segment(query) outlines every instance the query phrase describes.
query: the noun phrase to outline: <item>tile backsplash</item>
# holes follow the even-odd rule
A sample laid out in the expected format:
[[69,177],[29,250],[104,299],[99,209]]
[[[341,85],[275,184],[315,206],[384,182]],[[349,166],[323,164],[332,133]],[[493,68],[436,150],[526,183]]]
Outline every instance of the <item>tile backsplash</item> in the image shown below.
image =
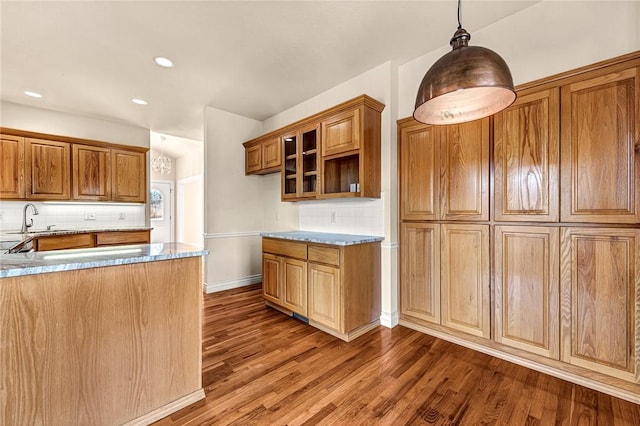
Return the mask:
[[[28,211],[27,222],[32,217],[34,225],[31,229],[35,231],[43,230],[50,225],[55,225],[55,229],[77,229],[145,226],[145,205],[126,205],[94,204],[72,204],[54,203],[32,202],[38,210],[39,215],[33,215],[30,207]],[[14,231],[21,229],[23,217],[23,209],[26,203],[21,201],[1,201],[0,206],[0,231]],[[89,217],[95,217],[95,219],[85,219]]]
[[309,231],[363,235],[384,236],[384,203],[382,199],[360,199],[316,200],[308,202],[300,202],[299,221],[300,230]]

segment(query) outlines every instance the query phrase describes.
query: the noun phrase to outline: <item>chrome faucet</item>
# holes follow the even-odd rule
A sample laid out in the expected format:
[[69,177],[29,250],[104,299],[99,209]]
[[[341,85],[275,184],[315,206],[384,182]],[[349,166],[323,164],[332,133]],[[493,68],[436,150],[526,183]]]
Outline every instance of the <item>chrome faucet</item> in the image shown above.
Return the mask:
[[24,206],[23,215],[23,222],[21,231],[22,233],[26,233],[29,228],[33,226],[33,218],[30,218],[30,222],[31,223],[27,224],[27,210],[29,206],[31,206],[33,210],[33,215],[38,215],[39,213],[36,207],[33,203],[28,203]]

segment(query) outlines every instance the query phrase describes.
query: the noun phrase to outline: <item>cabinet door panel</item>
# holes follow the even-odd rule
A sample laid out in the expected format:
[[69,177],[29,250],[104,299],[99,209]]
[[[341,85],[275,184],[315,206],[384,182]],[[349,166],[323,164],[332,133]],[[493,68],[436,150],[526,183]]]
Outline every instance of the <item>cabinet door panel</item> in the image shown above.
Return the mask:
[[281,163],[281,152],[280,139],[278,137],[271,139],[267,140],[262,143],[262,169],[268,169],[276,167],[280,167]]
[[73,144],[72,149],[73,177],[73,199],[98,200],[110,200],[111,196],[110,163],[110,148],[105,148]]
[[490,311],[489,264],[489,225],[474,225],[442,224],[441,241],[442,246],[441,263],[441,305],[442,325],[478,336],[490,338]]
[[559,90],[555,88],[518,97],[517,101],[508,109],[495,115],[494,127],[495,131],[494,141],[495,145],[495,219],[499,221],[557,221],[559,198],[558,154],[559,112]]
[[322,146],[322,155],[327,156],[344,152],[355,150],[360,148],[359,134],[360,124],[360,109],[357,109],[340,113],[322,122],[321,128]]
[[421,126],[403,127],[400,132],[400,140],[399,144],[400,156],[401,220],[437,220],[439,216],[439,189],[440,131],[437,126]]
[[307,262],[298,260],[283,258],[282,301],[283,306],[292,311],[307,317]]
[[112,201],[135,202],[145,202],[147,197],[146,190],[146,157],[144,153],[121,150],[112,150],[111,155],[112,165],[111,169],[112,177]]
[[555,359],[559,359],[559,235],[558,228],[517,226],[495,226],[495,257],[496,261],[495,274],[495,341]]
[[453,219],[476,220],[481,220],[485,221],[489,219],[488,209],[489,171],[489,118],[470,122],[442,127],[441,146],[441,202],[440,215],[443,220]]
[[638,126],[638,111],[640,100],[640,77],[637,67],[617,73],[613,73],[568,85],[562,88],[562,221],[578,222],[640,223],[640,202],[638,195],[640,180],[636,169],[639,163],[635,145],[640,138]]
[[423,224],[403,223],[402,228],[401,254],[402,258],[401,268],[401,314],[439,324],[440,320],[440,224]]
[[274,303],[280,304],[280,298],[281,290],[280,292],[281,271],[281,261],[279,257],[271,254],[263,254],[262,271],[263,276],[262,278],[263,282],[262,283],[263,297],[268,300]]
[[25,139],[26,159],[26,176],[27,198],[32,199],[55,200],[68,200],[70,197],[70,147],[69,143],[52,141],[32,139]]
[[262,166],[262,145],[258,144],[245,149],[245,174],[249,174],[257,172],[261,170]]
[[309,319],[343,333],[341,322],[341,313],[340,306],[341,302],[340,277],[340,269],[332,267],[309,263],[309,310],[308,308]]
[[25,198],[25,165],[24,161],[25,153],[25,147],[24,138],[15,136],[5,135],[0,135],[0,199],[21,199]]
[[633,229],[596,229],[562,228],[562,361],[638,383],[639,359],[638,351],[640,323],[638,315],[640,280],[638,273],[638,255],[640,231]]

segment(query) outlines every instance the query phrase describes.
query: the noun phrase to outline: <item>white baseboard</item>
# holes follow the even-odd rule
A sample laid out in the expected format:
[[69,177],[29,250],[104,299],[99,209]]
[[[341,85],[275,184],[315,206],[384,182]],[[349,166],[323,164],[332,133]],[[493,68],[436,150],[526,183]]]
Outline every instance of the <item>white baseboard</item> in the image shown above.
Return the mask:
[[205,293],[212,293],[241,287],[253,284],[260,283],[262,280],[262,275],[260,274],[244,277],[237,279],[230,280],[214,283],[205,283],[203,289]]
[[397,311],[396,312],[390,313],[386,312],[382,312],[380,318],[380,325],[384,326],[388,328],[393,328],[399,324],[399,315]]

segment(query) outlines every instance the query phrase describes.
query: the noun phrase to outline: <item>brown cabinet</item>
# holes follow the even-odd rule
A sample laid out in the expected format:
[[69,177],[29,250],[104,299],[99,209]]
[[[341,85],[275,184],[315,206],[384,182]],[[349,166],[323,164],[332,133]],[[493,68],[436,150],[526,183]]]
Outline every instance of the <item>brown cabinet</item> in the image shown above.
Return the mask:
[[293,201],[305,199],[315,198],[317,194],[319,177],[318,166],[320,156],[318,152],[319,144],[319,125],[315,125],[301,128],[284,135],[282,139],[284,161],[282,167],[282,191],[281,195],[283,201]]
[[430,126],[419,124],[413,120],[405,120],[399,124],[399,132],[401,211],[401,220],[452,220],[485,221],[489,220],[489,118],[460,124],[447,126]]
[[106,246],[132,244],[148,244],[150,241],[150,230],[141,230],[139,231],[113,231],[96,233],[95,237],[96,239],[96,246]]
[[33,200],[68,200],[70,196],[70,143],[63,142],[26,138],[25,143],[26,156],[25,160],[26,190],[27,198]]
[[[640,51],[520,86],[516,103],[492,117],[493,133],[477,121],[457,126],[426,126],[410,118],[398,121],[400,236],[400,324],[444,334],[505,355],[523,364],[546,368],[577,383],[608,388],[610,392],[627,392],[636,399],[640,393],[640,296],[640,228]],[[493,150],[492,158],[485,160],[485,140]]]
[[442,224],[441,232],[441,322],[444,326],[485,338],[490,338],[489,230],[489,225]]
[[266,174],[280,171],[281,161],[281,145],[279,136],[276,136],[245,143],[245,175],[256,174]]
[[146,149],[142,148],[108,144],[101,142],[28,132],[20,130],[1,128],[2,133],[0,143],[1,164],[0,173],[0,199],[51,201],[66,200],[109,201],[145,203],[147,198]]
[[73,171],[72,198],[76,200],[86,200],[107,201],[111,199],[111,179],[110,172],[111,168],[110,159],[110,149],[106,148],[86,145],[72,144],[72,163]]
[[309,318],[309,324],[347,341],[354,339],[379,324],[380,308],[380,243],[373,243],[339,246],[320,244],[310,244],[274,238],[263,238],[263,298],[271,305],[287,313],[294,312]]
[[281,276],[281,258],[275,255],[263,252],[262,259],[262,286],[263,298],[277,304],[281,303],[281,295],[280,284],[282,279]]
[[307,249],[306,244],[281,240],[263,239],[263,297],[267,300],[290,311],[307,317]]
[[39,236],[35,238],[34,247],[35,251],[43,251],[67,249],[82,248],[89,248],[103,246],[109,246],[131,244],[148,244],[150,241],[150,230],[140,230],[138,231],[121,231],[95,232],[85,232],[69,234]]
[[111,186],[112,196],[112,201],[144,203],[147,199],[146,182],[146,158],[145,153],[120,149],[111,149],[111,170],[112,182]]
[[633,382],[639,382],[640,350],[640,315],[638,304],[640,292],[640,276],[638,270],[640,266],[640,233],[639,229],[590,228],[566,227],[562,229],[561,286],[562,300],[561,359],[565,362]]
[[0,199],[25,199],[25,172],[24,168],[25,144],[23,137],[0,134]]
[[400,311],[403,317],[410,317],[440,325],[441,317],[440,272],[440,225],[429,223],[402,223],[401,228],[401,284]]
[[558,228],[538,226],[495,226],[495,340],[500,343],[541,355],[550,358],[559,359],[559,235]]
[[496,221],[557,222],[559,217],[559,88],[552,88],[518,95],[516,102],[509,108],[494,116],[495,216]]
[[[244,143],[245,153],[245,174],[264,174],[276,171],[276,163],[281,171],[281,192],[283,201],[310,200],[314,199],[356,197],[379,198],[381,189],[381,113],[385,106],[365,94],[285,127]],[[276,151],[276,144],[282,150]]]
[[309,263],[309,319],[329,328],[337,330],[341,330],[342,326],[341,309],[340,284],[340,268],[313,263]]
[[578,81],[563,86],[561,94],[562,122],[562,153],[561,157],[562,201],[561,210],[562,222],[640,223],[640,201],[639,197],[640,175],[637,169],[640,164],[638,149],[640,145],[640,129],[638,123],[640,115],[640,67],[631,67],[621,71],[609,72],[605,70],[592,72]]
[[401,220],[439,220],[440,154],[440,127],[413,123],[407,126],[399,126],[399,141],[403,141],[398,146],[400,161],[400,184],[401,198],[400,210]]
[[90,248],[95,247],[95,236],[91,233],[83,233],[81,234],[57,235],[41,237],[36,238],[34,247],[36,251],[45,251],[66,249],[85,248]]
[[360,116],[361,112],[358,108],[350,111],[341,112],[326,119],[322,122],[322,156],[329,156],[360,149]]

